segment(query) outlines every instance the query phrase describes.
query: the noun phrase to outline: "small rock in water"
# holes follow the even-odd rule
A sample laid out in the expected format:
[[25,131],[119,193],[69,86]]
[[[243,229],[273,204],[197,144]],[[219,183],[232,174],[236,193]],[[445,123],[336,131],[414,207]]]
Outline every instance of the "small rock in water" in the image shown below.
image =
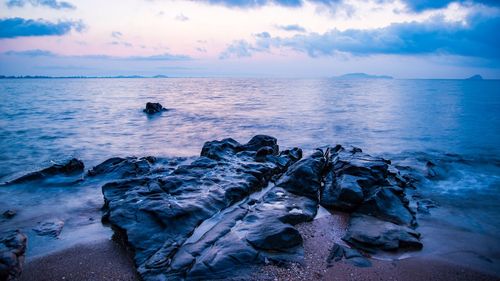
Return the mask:
[[84,164],[80,159],[73,158],[61,164],[55,164],[47,168],[34,172],[25,175],[21,177],[6,183],[7,184],[15,184],[28,182],[32,181],[43,180],[52,176],[61,175],[65,176],[69,176],[77,174],[83,172],[84,168]]
[[0,280],[17,280],[21,273],[24,260],[24,256],[26,248],[27,239],[25,235],[18,231],[13,231],[0,234]]
[[15,216],[16,214],[17,213],[13,210],[8,210],[4,212],[3,215],[5,218],[9,219]]
[[61,220],[55,220],[51,221],[47,221],[39,223],[37,227],[33,229],[38,235],[43,236],[50,236],[55,238],[58,237],[61,232],[64,225],[64,222]]
[[156,103],[148,102],[147,101],[145,109],[143,111],[148,114],[153,114],[158,113],[163,111],[167,111],[160,103]]

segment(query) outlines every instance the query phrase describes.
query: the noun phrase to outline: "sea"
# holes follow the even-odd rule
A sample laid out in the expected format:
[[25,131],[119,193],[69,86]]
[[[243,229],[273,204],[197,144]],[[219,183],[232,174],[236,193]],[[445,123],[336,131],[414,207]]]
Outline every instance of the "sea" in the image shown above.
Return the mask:
[[[419,214],[419,225],[425,249],[412,255],[427,255],[465,264],[492,272],[500,277],[500,161],[500,80],[320,79],[216,78],[139,78],[135,79],[0,79],[0,183],[73,157],[83,160],[87,169],[113,156],[131,156],[194,157],[199,155],[204,142],[231,137],[244,144],[254,135],[265,134],[276,137],[281,148],[302,147],[306,152],[328,145],[342,144],[360,147],[366,153],[391,159],[397,164],[410,166],[424,173],[428,160],[438,165],[440,177],[420,183],[419,192],[436,203],[429,214]],[[111,236],[112,231],[100,223],[100,211],[103,201],[99,182],[77,187],[28,185],[20,187],[0,187],[0,211],[15,209],[18,213],[13,220],[0,222],[2,229],[19,228],[26,231],[30,239],[28,259],[80,243]],[[66,221],[59,239],[39,237],[31,231],[36,223],[54,217]],[[141,112],[147,102],[159,102],[169,110],[151,117]]]

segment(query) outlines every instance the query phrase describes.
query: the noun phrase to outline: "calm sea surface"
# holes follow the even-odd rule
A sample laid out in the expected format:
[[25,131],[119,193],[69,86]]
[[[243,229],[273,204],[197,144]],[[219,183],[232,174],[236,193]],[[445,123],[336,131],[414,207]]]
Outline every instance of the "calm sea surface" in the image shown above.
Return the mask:
[[[500,81],[420,80],[365,80],[229,79],[35,79],[31,80],[0,80],[0,182],[71,157],[81,158],[89,168],[113,156],[198,156],[204,141],[231,137],[244,143],[256,134],[267,134],[276,137],[281,147],[299,146],[307,150],[329,144],[349,144],[361,147],[366,152],[387,157],[421,168],[427,160],[443,163],[446,173],[445,180],[427,183],[422,192],[437,201],[440,206],[431,216],[421,220],[424,243],[431,253],[443,253],[437,242],[425,241],[430,236],[446,238],[450,234],[433,231],[444,226],[455,230],[454,239],[463,235],[463,240],[452,251],[475,252],[480,263],[486,256],[496,268],[500,263],[500,141]],[[28,210],[15,223],[28,225],[34,214],[52,214],[58,210],[67,215],[74,209],[99,208],[102,203],[102,196],[97,188],[73,191],[57,188],[30,187],[22,189],[3,188],[0,192],[0,206],[15,207]],[[170,111],[149,118],[141,111],[147,101],[161,102]],[[471,240],[482,246],[472,249],[462,245]],[[87,232],[100,232],[97,225],[80,233],[83,238]]]

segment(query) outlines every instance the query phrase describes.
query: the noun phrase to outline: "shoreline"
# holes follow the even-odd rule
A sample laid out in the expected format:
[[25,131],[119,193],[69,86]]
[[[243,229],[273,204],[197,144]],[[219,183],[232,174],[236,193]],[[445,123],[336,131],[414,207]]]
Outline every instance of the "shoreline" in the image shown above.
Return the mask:
[[[484,271],[452,262],[444,258],[428,256],[414,256],[400,260],[388,261],[370,258],[371,266],[367,267],[358,267],[343,260],[329,265],[326,260],[330,250],[334,243],[346,244],[341,241],[349,218],[348,214],[337,212],[329,212],[312,221],[298,225],[297,228],[304,238],[304,259],[302,263],[289,263],[281,265],[265,265],[252,275],[246,277],[230,278],[225,280],[260,280],[264,281],[285,280],[338,280],[480,280],[488,281],[493,280],[500,280],[500,276],[496,276]],[[131,257],[123,245],[109,238],[97,241],[78,245],[29,260],[25,265],[19,281],[80,280],[114,280],[137,281],[141,279],[137,274]]]

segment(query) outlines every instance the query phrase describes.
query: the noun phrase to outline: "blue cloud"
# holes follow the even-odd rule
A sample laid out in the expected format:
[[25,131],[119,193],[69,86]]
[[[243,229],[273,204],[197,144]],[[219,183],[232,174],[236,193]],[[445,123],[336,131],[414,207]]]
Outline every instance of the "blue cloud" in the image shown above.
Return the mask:
[[121,32],[117,31],[113,31],[112,33],[111,31],[111,37],[119,39],[123,34]]
[[59,21],[56,23],[51,22],[40,19],[36,20],[19,18],[8,18],[4,19],[0,19],[0,38],[12,38],[26,36],[60,36],[69,33],[72,29],[81,32],[85,25],[80,21]]
[[404,0],[405,3],[409,9],[416,12],[420,12],[425,10],[434,9],[444,8],[451,3],[455,2],[468,3],[472,3],[483,4],[489,6],[500,6],[500,1],[496,0],[471,0],[473,1],[467,0],[412,0]]
[[[301,7],[306,2],[328,6],[334,8],[344,3],[344,0],[201,0],[205,2],[216,5],[223,5],[228,7],[243,8],[251,8],[273,4],[276,5],[288,7]],[[489,6],[500,6],[500,0],[403,0],[410,11],[421,12],[425,10],[443,8],[453,2],[483,4]],[[393,2],[393,0],[377,0],[378,3]]]
[[286,31],[304,32],[307,30],[305,28],[301,26],[296,24],[291,24],[293,25],[278,25],[277,28]]
[[352,29],[341,31],[334,29],[323,34],[313,33],[296,35],[292,37],[285,37],[257,36],[254,44],[243,41],[231,45],[222,53],[224,57],[232,57],[227,55],[233,53],[233,57],[250,56],[256,52],[268,51],[270,47],[282,48],[280,47],[290,48],[296,51],[305,53],[312,57],[329,56],[342,52],[363,56],[380,54],[405,55],[442,54],[500,60],[500,36],[495,36],[500,28],[500,17],[488,18],[482,18],[478,15],[468,19],[468,24],[464,25],[460,23],[449,23],[440,18],[436,18],[428,22],[421,23],[415,22],[393,24],[384,28],[365,30]]
[[62,9],[76,9],[76,7],[72,4],[68,2],[63,1],[51,0],[7,0],[6,3],[7,7],[11,8],[16,7],[23,7],[27,4],[31,4],[33,6],[44,6],[50,8],[59,10]]
[[186,55],[177,55],[166,53],[161,54],[157,55],[147,56],[138,56],[120,57],[104,55],[94,55],[72,56],[60,55],[47,50],[33,49],[35,50],[15,51],[8,51],[0,54],[10,56],[35,57],[40,57],[63,58],[93,59],[102,60],[131,61],[185,61],[192,60],[192,58]]
[[255,47],[251,44],[243,40],[238,40],[240,41],[235,41],[229,45],[227,47],[219,56],[220,59],[226,59],[234,57],[239,58],[247,57],[251,57],[253,53],[260,50]]
[[6,55],[13,56],[17,56],[36,57],[54,57],[58,56],[54,53],[50,51],[37,49],[33,49],[35,50],[17,51],[9,51],[3,53]]

